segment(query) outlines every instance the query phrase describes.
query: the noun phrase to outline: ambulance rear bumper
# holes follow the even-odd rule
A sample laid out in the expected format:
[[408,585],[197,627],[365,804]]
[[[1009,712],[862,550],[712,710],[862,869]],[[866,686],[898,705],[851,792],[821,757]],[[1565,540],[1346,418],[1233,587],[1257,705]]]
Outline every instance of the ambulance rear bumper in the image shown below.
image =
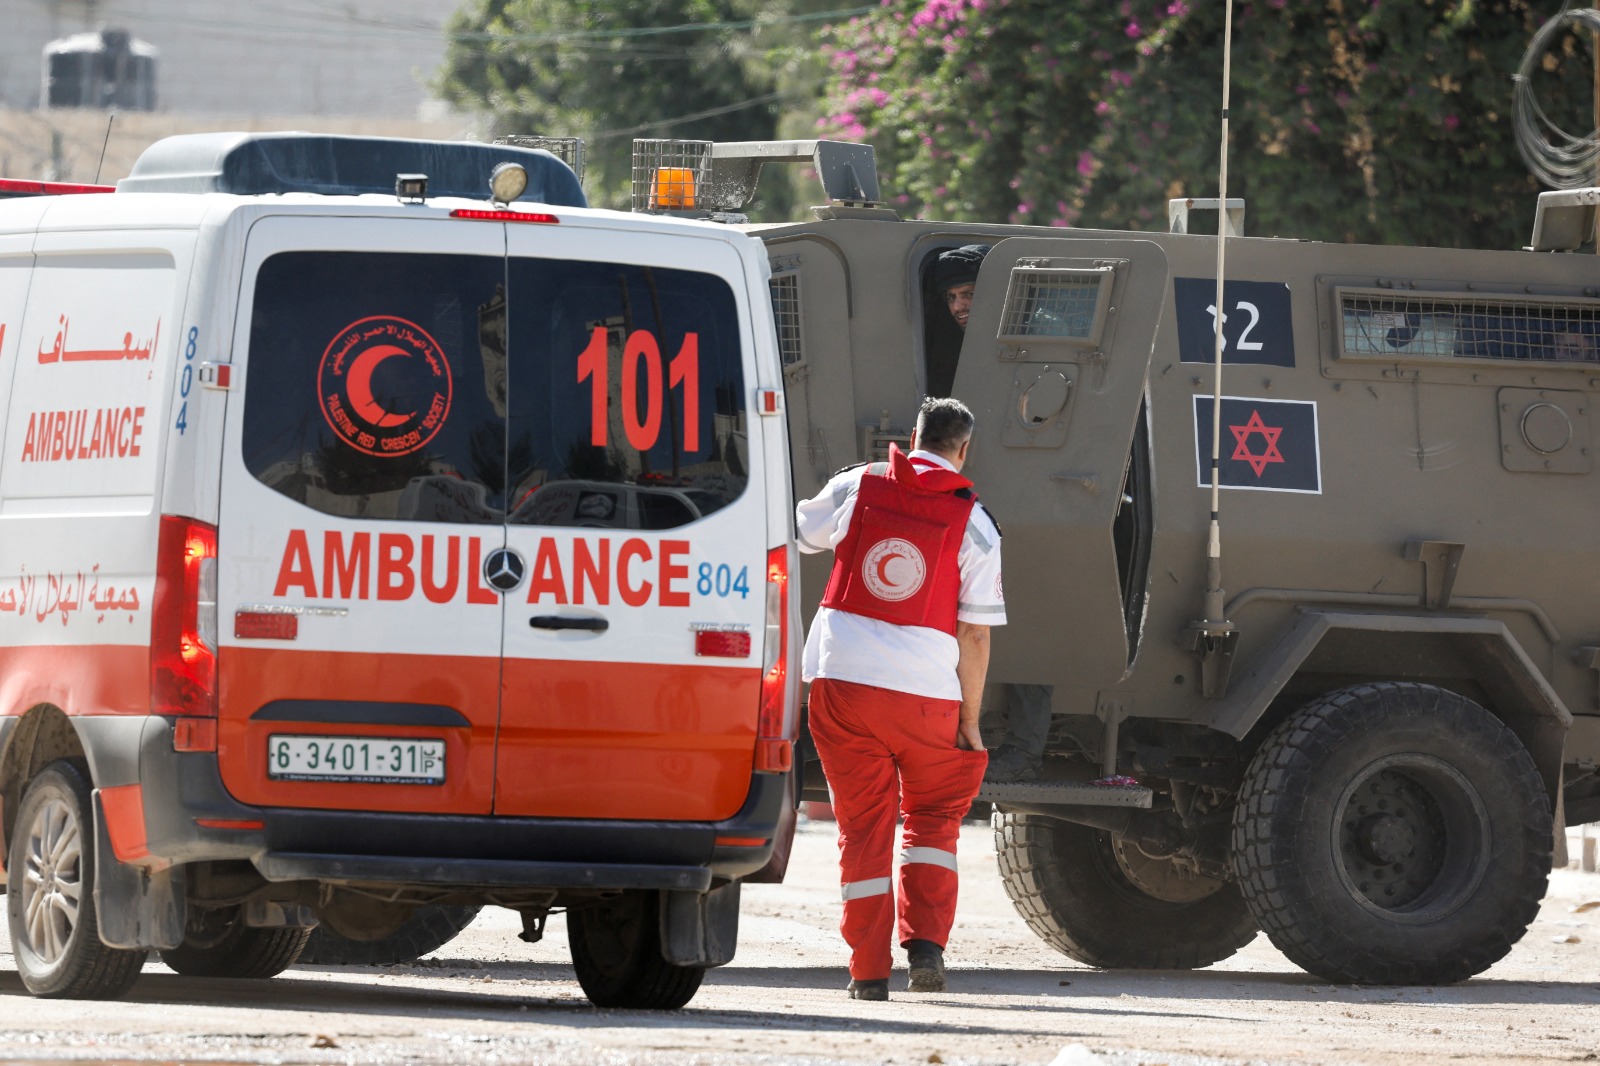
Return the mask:
[[[137,760],[100,759],[98,785],[140,784],[148,852],[153,859],[173,863],[248,860],[270,881],[308,880],[402,885],[595,889],[646,888],[699,891],[759,870],[770,859],[787,795],[787,774],[753,773],[744,806],[731,818],[716,822],[690,822],[404,814],[365,811],[254,807],[237,802],[224,788],[215,754],[175,752],[172,743],[172,719],[124,719],[120,726],[142,725]],[[134,744],[108,745],[126,753]]]
[[388,857],[343,857],[304,853],[270,852],[254,861],[257,869],[267,880],[402,884],[417,886],[481,889],[507,889],[531,887],[558,889],[655,889],[702,892],[710,889],[714,875],[708,866],[672,866],[543,862],[455,860],[423,860]]

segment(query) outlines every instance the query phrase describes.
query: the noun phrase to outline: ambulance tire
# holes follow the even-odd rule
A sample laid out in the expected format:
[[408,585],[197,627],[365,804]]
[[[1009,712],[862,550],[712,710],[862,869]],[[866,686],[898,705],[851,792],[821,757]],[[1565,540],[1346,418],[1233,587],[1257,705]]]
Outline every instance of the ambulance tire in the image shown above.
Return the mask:
[[178,974],[195,977],[262,979],[274,977],[296,962],[312,934],[312,929],[292,928],[259,928],[247,926],[240,920],[237,908],[208,915],[210,928],[190,929],[182,946],[161,951],[161,961]]
[[1314,700],[1279,726],[1266,740],[1247,770],[1233,824],[1232,858],[1245,898],[1274,945],[1297,965],[1331,982],[1368,985],[1449,984],[1471,978],[1504,957],[1533,921],[1546,891],[1553,846],[1552,816],[1544,785],[1530,754],[1508,728],[1480,705],[1456,693],[1426,684],[1385,682],[1340,689]]
[[[1225,959],[1255,938],[1257,928],[1235,884],[1208,878],[1187,878],[1164,899],[1152,894],[1130,876],[1129,845],[1114,837],[1109,831],[1033,814],[997,811],[993,822],[999,868],[1006,891],[1029,928],[1053,948],[1078,961],[1103,969],[1193,969]],[[1145,859],[1142,872],[1148,883],[1159,884],[1159,871],[1170,864]]]
[[313,930],[308,943],[297,960],[300,965],[392,965],[410,963],[434,951],[453,940],[475,919],[481,908],[477,906],[422,905],[416,908],[412,915],[392,934],[375,940],[357,940],[344,937],[321,925]]
[[688,1003],[701,985],[705,969],[672,964],[662,956],[660,928],[660,895],[653,891],[632,890],[612,900],[570,910],[567,915],[568,939],[576,975],[586,996],[595,1006],[674,1011]]
[[80,762],[58,761],[45,768],[27,787],[12,830],[7,867],[7,909],[12,952],[21,981],[31,994],[40,998],[115,999],[127,993],[139,977],[149,951],[108,948],[100,941],[93,893],[96,873],[95,834],[87,769]]

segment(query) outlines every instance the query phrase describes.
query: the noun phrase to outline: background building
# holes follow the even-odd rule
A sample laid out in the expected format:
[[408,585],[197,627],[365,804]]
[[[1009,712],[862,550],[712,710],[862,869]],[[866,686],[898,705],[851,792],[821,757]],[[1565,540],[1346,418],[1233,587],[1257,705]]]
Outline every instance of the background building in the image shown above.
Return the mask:
[[[5,0],[0,46],[0,177],[112,182],[125,175],[140,152],[154,140],[175,133],[217,130],[303,130],[452,139],[473,135],[471,120],[448,112],[426,88],[445,57],[442,26],[456,5],[450,0],[257,0],[248,4],[211,0]],[[107,129],[110,111],[92,107],[47,107],[46,49],[83,48],[86,35],[102,29],[129,35],[129,41],[154,52],[153,110],[120,109]]]
[[157,49],[157,108],[172,113],[248,115],[349,115],[409,119],[427,117],[430,96],[425,86],[444,58],[443,24],[456,6],[448,0],[257,0],[248,4],[201,0],[6,0],[5,31],[0,37],[0,108],[37,108],[42,102],[44,49],[53,41],[102,28],[124,31]]

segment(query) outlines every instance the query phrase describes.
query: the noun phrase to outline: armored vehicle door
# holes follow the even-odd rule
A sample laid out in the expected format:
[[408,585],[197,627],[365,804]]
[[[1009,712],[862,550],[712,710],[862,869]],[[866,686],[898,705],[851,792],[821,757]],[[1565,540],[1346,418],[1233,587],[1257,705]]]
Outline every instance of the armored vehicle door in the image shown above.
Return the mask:
[[997,243],[983,263],[952,393],[972,407],[978,421],[967,472],[1004,531],[1004,563],[1008,624],[1003,640],[995,641],[991,673],[996,680],[1103,688],[1120,680],[1132,662],[1143,614],[1151,521],[1151,498],[1143,413],[1148,369],[1167,284],[1167,260],[1159,245],[1145,241],[1017,238]]

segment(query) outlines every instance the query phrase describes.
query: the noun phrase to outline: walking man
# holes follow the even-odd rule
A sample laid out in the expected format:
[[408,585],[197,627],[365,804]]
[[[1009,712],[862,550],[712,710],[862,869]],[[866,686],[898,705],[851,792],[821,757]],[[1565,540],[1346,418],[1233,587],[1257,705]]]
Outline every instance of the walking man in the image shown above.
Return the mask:
[[[806,642],[802,676],[810,682],[809,725],[828,779],[840,833],[843,935],[851,950],[849,994],[856,999],[887,1000],[893,937],[907,950],[910,992],[945,991],[943,952],[953,922],[957,891],[956,847],[961,820],[977,794],[987,761],[977,722],[989,656],[989,628],[1005,622],[998,529],[960,473],[968,454],[974,420],[971,412],[956,399],[924,400],[907,455],[891,445],[889,462],[857,466],[836,473],[819,495],[797,506],[800,550],[836,553],[830,580]],[[905,817],[898,886],[893,883],[893,842],[897,811]]]

